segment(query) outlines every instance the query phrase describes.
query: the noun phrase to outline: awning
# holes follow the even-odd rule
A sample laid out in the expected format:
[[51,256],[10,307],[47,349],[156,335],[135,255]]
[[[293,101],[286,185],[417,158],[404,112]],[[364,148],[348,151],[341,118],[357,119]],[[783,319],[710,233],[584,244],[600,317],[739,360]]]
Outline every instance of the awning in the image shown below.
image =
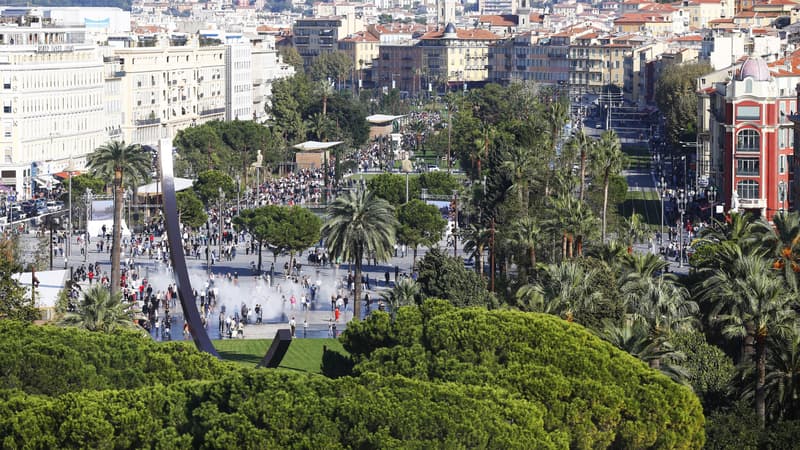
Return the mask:
[[[163,192],[163,187],[162,183],[158,182],[155,182],[140,186],[139,186],[137,190],[137,195],[146,195],[159,194]],[[174,178],[175,191],[177,192],[185,190],[191,188],[194,182],[195,181],[191,179],[181,178]]]
[[50,187],[54,185],[59,184],[59,181],[55,179],[50,175],[39,175],[35,177],[35,182],[41,186],[39,187],[43,186]]
[[[55,179],[65,180],[69,178],[69,173],[65,171],[54,173],[52,175]],[[78,176],[88,172],[85,170],[76,170],[71,172],[73,177]]]
[[302,143],[294,145],[293,148],[303,151],[316,151],[325,150],[335,146],[343,143],[343,141],[322,142],[314,141],[307,141]]

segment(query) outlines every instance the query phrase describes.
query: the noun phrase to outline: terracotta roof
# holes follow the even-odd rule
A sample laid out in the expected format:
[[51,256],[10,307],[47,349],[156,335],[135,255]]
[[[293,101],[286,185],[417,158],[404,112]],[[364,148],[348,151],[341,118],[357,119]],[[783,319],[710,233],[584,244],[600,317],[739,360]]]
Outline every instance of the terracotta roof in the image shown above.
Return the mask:
[[340,40],[340,42],[379,42],[380,40],[379,38],[370,33],[365,31],[362,31],[346,37]]
[[[456,29],[456,39],[473,40],[498,40],[501,38],[488,30],[478,29]],[[420,39],[430,40],[435,39],[442,39],[444,36],[444,30],[439,30],[437,31],[431,31],[424,34]]]
[[761,12],[757,12],[750,10],[742,11],[738,13],[733,17],[738,18],[750,18],[763,17],[767,18],[778,17],[782,15],[781,12],[776,11],[772,12],[773,11]]
[[703,41],[703,36],[694,34],[696,35],[690,35],[680,36],[675,38],[674,41],[681,42],[698,42]]
[[487,24],[491,26],[506,27],[513,27],[518,25],[518,15],[481,15],[477,21],[482,24]]
[[645,23],[660,23],[671,22],[670,18],[664,16],[654,12],[655,13],[627,13],[614,20],[614,24],[621,24],[628,23],[632,24]]

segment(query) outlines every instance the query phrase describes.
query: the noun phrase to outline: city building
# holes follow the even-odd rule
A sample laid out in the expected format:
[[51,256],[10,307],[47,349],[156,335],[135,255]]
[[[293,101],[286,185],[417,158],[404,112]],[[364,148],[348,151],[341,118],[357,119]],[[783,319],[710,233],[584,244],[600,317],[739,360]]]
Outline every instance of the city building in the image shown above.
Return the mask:
[[227,35],[225,49],[225,89],[226,93],[225,120],[250,120],[255,119],[253,108],[253,85],[252,50],[250,42],[239,35]]
[[700,188],[707,184],[715,185],[719,193],[718,200],[725,204],[726,209],[754,212],[771,220],[776,213],[793,208],[795,200],[788,194],[794,191],[794,126],[789,117],[796,116],[797,102],[795,87],[800,80],[800,53],[795,53],[770,64],[758,57],[746,57],[742,63],[708,76],[722,80],[711,83],[705,76],[699,80],[699,96],[697,158],[697,183]]
[[226,80],[225,47],[219,39],[177,35],[167,36],[162,35],[131,42],[134,46],[113,49],[113,55],[119,58],[122,83],[122,97],[123,115],[122,130],[125,141],[156,147],[160,138],[173,138],[179,130],[214,120],[224,120],[226,115]]
[[363,20],[353,14],[346,16],[303,18],[296,20],[293,27],[293,44],[302,58],[305,67],[309,67],[317,57],[323,53],[331,53],[338,50],[338,43],[340,39],[364,29]]
[[252,109],[254,120],[259,123],[265,123],[268,118],[267,110],[271,106],[272,88],[273,83],[280,79],[290,77],[295,74],[295,67],[283,62],[275,46],[275,36],[261,35],[250,39],[252,47],[251,51],[252,59]]
[[97,46],[86,42],[85,29],[78,27],[55,26],[38,8],[26,9],[6,9],[0,13],[0,76],[3,82],[0,97],[2,105],[0,144],[0,189],[13,190],[19,199],[30,197],[37,189],[46,188],[54,181],[47,175],[62,171],[73,157],[77,166],[85,165],[85,155],[106,142],[108,135],[104,99],[104,64]]

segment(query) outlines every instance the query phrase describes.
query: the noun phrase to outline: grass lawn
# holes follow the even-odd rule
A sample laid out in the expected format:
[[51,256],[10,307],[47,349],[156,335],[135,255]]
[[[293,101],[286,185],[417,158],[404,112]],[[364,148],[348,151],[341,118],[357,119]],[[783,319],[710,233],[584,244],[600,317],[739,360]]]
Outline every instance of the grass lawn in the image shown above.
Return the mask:
[[646,223],[652,226],[660,225],[660,201],[656,191],[649,190],[645,191],[628,191],[625,202],[621,205],[621,211],[620,212],[623,217],[628,217],[634,213],[641,214],[644,218]]
[[627,155],[629,160],[631,169],[645,169],[649,168],[651,161],[651,157],[647,145],[635,144],[626,144],[622,146],[623,152]]
[[[321,373],[321,365],[324,345],[330,350],[343,354],[347,354],[340,342],[335,339],[294,339],[279,367],[281,368],[313,373]],[[272,342],[271,339],[232,339],[228,340],[217,340],[213,342],[223,360],[230,361],[250,367],[255,367],[263,358]]]

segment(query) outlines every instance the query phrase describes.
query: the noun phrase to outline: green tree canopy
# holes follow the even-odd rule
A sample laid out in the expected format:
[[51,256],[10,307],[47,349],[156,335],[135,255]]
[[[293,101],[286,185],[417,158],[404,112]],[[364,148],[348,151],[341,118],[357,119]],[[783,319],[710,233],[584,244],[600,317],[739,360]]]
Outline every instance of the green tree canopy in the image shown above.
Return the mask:
[[[382,173],[367,180],[368,189],[376,196],[384,199],[394,206],[398,207],[406,202],[406,176],[387,173]],[[420,191],[418,177],[414,177],[408,176],[408,199],[418,198]]]
[[486,288],[486,282],[476,273],[464,267],[463,261],[459,258],[450,257],[437,248],[433,248],[417,263],[418,281],[423,296],[444,299],[457,306],[491,306],[494,301]]
[[178,211],[181,223],[196,229],[204,225],[208,219],[203,203],[193,190],[187,190],[176,193]]
[[414,260],[416,260],[417,248],[421,245],[430,247],[439,242],[442,238],[447,222],[437,207],[433,205],[429,205],[418,199],[413,199],[400,207],[397,211],[398,220],[400,225],[398,231],[398,240],[411,246],[414,254]]
[[356,362],[355,375],[401,375],[413,378],[479,386],[499,384],[520,398],[545,407],[544,428],[561,436],[563,447],[619,448],[701,448],[704,441],[704,421],[701,404],[688,387],[677,384],[625,353],[604,342],[583,328],[552,316],[511,311],[488,311],[476,308],[455,308],[445,302],[429,300],[419,308],[401,308],[394,322],[390,322],[386,314],[377,314],[362,323],[350,323],[341,340]]
[[0,319],[8,319],[29,322],[39,318],[40,314],[26,288],[22,287],[12,276],[21,273],[23,269],[19,262],[16,241],[3,233],[0,237]]
[[219,190],[221,189],[228,199],[231,195],[235,195],[236,189],[234,180],[228,175],[220,171],[214,170],[208,170],[199,173],[193,187],[194,191],[202,202],[206,205],[216,201],[219,197]]
[[708,64],[702,63],[668,65],[661,73],[656,84],[655,93],[655,99],[659,109],[666,119],[666,132],[668,141],[674,146],[678,146],[681,140],[689,140],[694,141],[697,130],[697,101],[696,88],[698,78],[711,72],[712,68]]

